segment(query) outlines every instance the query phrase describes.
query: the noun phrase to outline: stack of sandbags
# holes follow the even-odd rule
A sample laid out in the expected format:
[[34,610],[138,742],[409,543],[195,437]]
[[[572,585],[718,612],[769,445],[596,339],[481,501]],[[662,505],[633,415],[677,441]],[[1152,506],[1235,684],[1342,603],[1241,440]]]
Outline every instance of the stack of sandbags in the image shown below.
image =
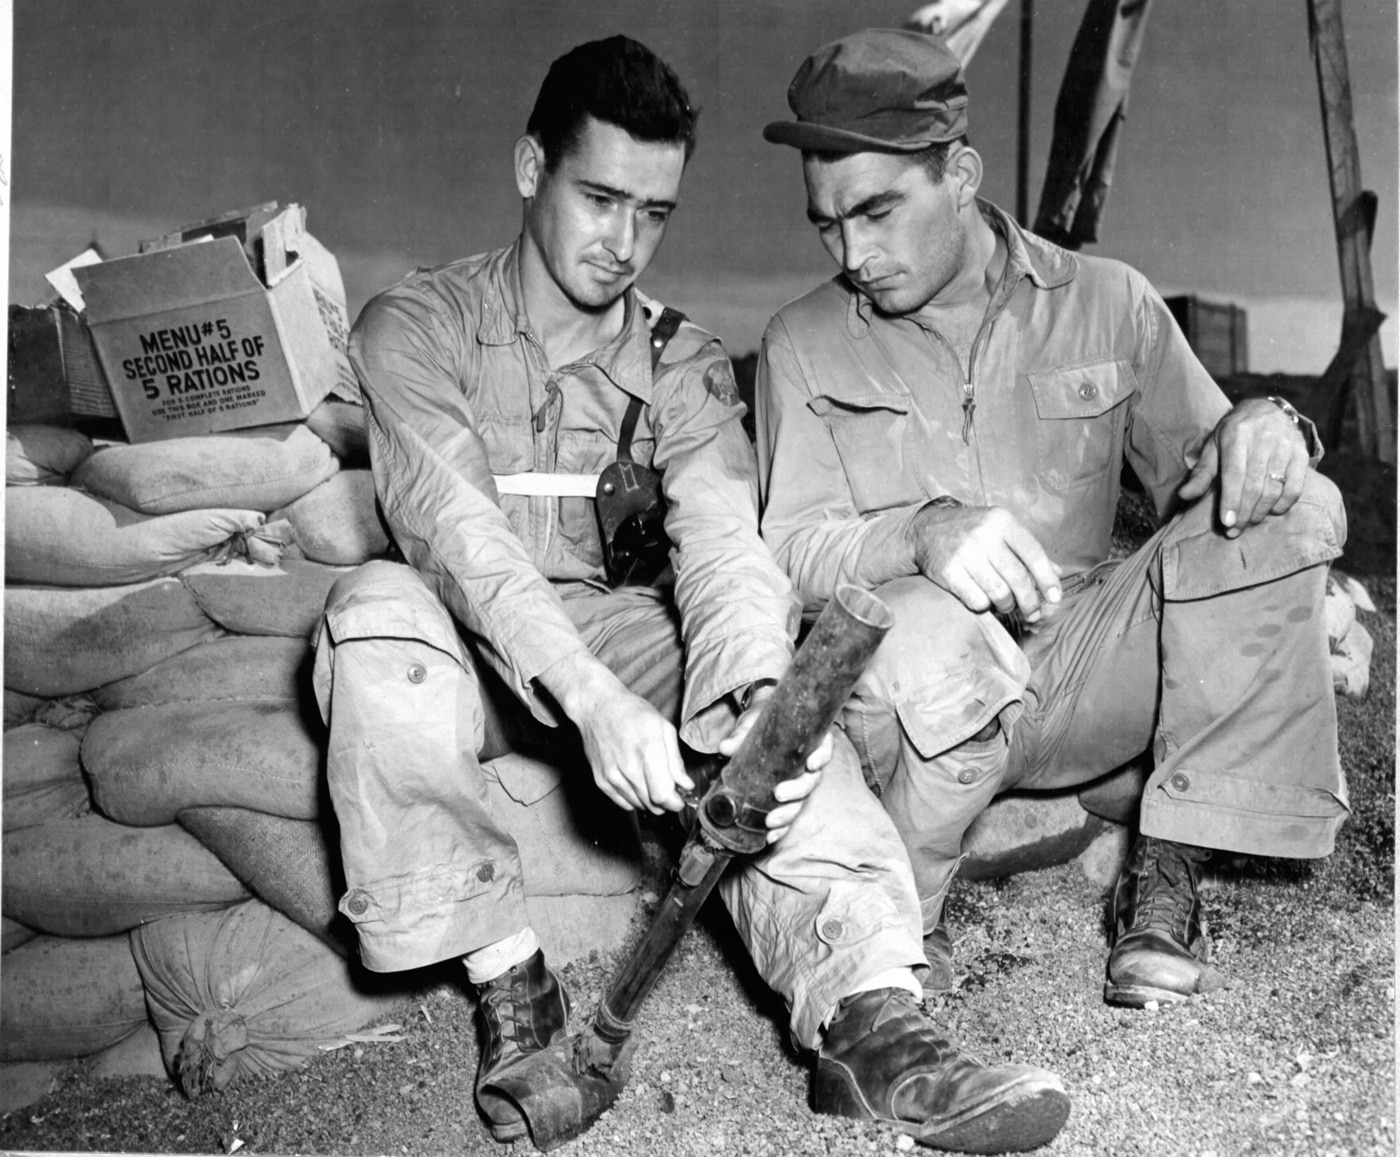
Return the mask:
[[[328,401],[306,423],[146,444],[94,447],[73,430],[10,430],[5,641],[4,1061],[43,1060],[110,1049],[134,1030],[133,995],[144,991],[169,1071],[191,1091],[218,1087],[241,1072],[268,1072],[383,1006],[358,994],[352,929],[336,907],[343,889],[335,824],[324,785],[325,733],[311,693],[312,635],[335,579],[388,548],[367,464],[362,410]],[[636,829],[600,798],[572,799],[588,778],[515,755],[487,764],[492,806],[520,843],[532,919],[555,964],[618,942],[633,912],[640,869]],[[213,1012],[248,976],[213,977],[212,964],[249,955],[281,1011],[264,1044],[229,1045],[237,1019]],[[67,983],[81,988],[98,963],[88,1000],[54,992],[44,964],[60,953]],[[290,1006],[276,996],[283,979],[302,993],[319,986],[333,996]],[[206,938],[213,945],[203,962],[167,959],[169,951],[195,953]]]
[[[168,918],[216,913],[251,900],[248,888],[214,852],[155,803],[164,791],[199,804],[218,798],[225,781],[243,785],[273,807],[278,799],[260,792],[259,769],[315,792],[319,739],[298,703],[298,677],[326,591],[343,569],[303,559],[289,523],[268,519],[268,512],[307,496],[339,473],[339,461],[309,426],[298,424],[148,444],[96,446],[79,430],[23,425],[7,430],[4,758],[4,975],[0,1062],[38,1062],[96,1054],[147,1028],[146,996],[127,934]],[[106,790],[128,806],[95,807],[94,779],[84,763],[85,745],[103,767],[114,749],[143,774]],[[259,738],[288,741],[294,773],[257,758]],[[345,969],[340,957],[326,946],[323,967]]]

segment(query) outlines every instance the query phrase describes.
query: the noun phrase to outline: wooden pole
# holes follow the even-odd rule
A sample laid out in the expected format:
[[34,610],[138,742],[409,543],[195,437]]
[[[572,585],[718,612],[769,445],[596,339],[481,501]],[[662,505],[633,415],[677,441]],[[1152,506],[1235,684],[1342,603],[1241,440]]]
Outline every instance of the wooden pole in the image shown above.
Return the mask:
[[1031,99],[1033,8],[1034,0],[1021,0],[1020,39],[1020,67],[1018,101],[1017,192],[1016,215],[1018,221],[1023,227],[1030,228],[1028,201],[1030,117]]
[[[1348,319],[1375,312],[1370,246],[1374,199],[1363,191],[1353,119],[1350,79],[1343,30],[1341,0],[1307,0],[1310,40],[1318,78],[1345,313]],[[1354,398],[1362,451],[1392,465],[1396,460],[1396,439],[1379,334],[1374,332],[1354,361],[1348,382]]]

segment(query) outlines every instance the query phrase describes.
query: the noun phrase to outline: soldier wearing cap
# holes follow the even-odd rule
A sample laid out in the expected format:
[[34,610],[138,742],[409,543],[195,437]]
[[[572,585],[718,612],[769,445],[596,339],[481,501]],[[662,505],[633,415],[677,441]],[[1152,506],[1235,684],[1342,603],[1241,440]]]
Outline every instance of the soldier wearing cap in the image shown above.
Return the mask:
[[[1145,277],[1120,262],[1072,254],[1029,233],[978,194],[983,161],[966,139],[968,94],[958,60],[936,35],[872,28],[819,49],[800,66],[787,94],[796,119],[767,125],[766,139],[801,150],[809,216],[839,275],[781,310],[765,331],[756,399],[764,536],[814,612],[842,581],[872,589],[894,609],[898,622],[858,686],[843,720],[871,785],[908,846],[918,888],[930,982],[949,984],[952,946],[942,912],[968,826],[1001,790],[1066,788],[1099,778],[1150,748],[1154,767],[1139,804],[1140,834],[1117,885],[1105,999],[1130,1006],[1184,1000],[1215,985],[1197,892],[1199,865],[1212,851],[1294,857],[1325,857],[1347,812],[1322,610],[1327,566],[1346,537],[1340,495],[1314,468],[1321,454],[1314,426],[1280,398],[1226,402]],[[1153,499],[1162,529],[1128,560],[1108,559],[1124,459]]]

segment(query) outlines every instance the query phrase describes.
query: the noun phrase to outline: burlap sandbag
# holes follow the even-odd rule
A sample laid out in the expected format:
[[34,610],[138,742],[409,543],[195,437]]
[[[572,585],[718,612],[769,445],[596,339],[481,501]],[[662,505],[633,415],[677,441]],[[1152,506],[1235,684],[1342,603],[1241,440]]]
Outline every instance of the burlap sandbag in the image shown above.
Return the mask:
[[36,723],[27,723],[7,731],[3,738],[3,789],[5,798],[57,782],[83,779],[79,759],[80,737],[67,731]]
[[203,643],[161,662],[139,674],[93,690],[92,699],[105,712],[175,703],[261,699],[311,702],[310,669],[313,653],[308,640],[273,636],[250,637],[230,635]]
[[8,953],[19,946],[36,938],[40,934],[7,917],[0,917],[0,953]]
[[27,695],[6,687],[4,691],[4,726],[6,730],[32,722],[75,732],[80,736],[98,709],[97,704],[89,696],[82,694],[53,699]]
[[72,732],[32,723],[5,732],[3,747],[3,829],[5,833],[54,821],[79,817],[91,812],[91,799],[79,760],[80,737]]
[[322,615],[327,594],[334,582],[351,569],[306,560],[286,559],[271,567],[234,560],[226,564],[204,563],[183,570],[179,576],[208,616],[231,632],[249,635],[275,635],[308,639]]
[[7,730],[33,721],[36,712],[47,700],[41,697],[28,695],[6,688],[3,693],[3,727]]
[[22,829],[30,829],[58,821],[78,818],[92,813],[92,800],[86,783],[80,776],[72,780],[50,783],[21,792],[11,793],[7,787],[3,807],[3,832],[7,834]]
[[178,823],[218,856],[251,893],[321,939],[344,956],[354,943],[354,930],[337,909],[338,898],[345,891],[338,850],[333,845],[337,836],[321,821],[292,819],[235,807],[200,807],[181,810]]
[[95,814],[5,833],[3,914],[41,932],[66,936],[100,936],[125,931],[147,921],[187,911],[216,910],[246,899],[250,894],[214,854],[178,825],[138,828],[115,823]]
[[0,987],[0,1061],[46,1061],[91,1055],[124,1039],[148,1022],[145,994],[127,934],[91,939],[73,939],[39,936],[4,954],[4,983]]
[[7,581],[85,587],[134,583],[169,574],[236,548],[236,540],[261,528],[265,516],[252,510],[208,509],[158,516],[144,515],[114,502],[67,487],[7,487],[5,497],[5,569]]
[[359,985],[371,981],[309,932],[256,899],[222,912],[173,917],[142,926],[131,934],[132,947],[167,1069],[188,1096],[224,1089],[245,1075],[268,1076],[301,1067],[320,1051],[320,1044],[333,1042],[395,1009],[402,995],[374,995]]
[[301,423],[272,426],[99,449],[73,475],[73,484],[147,514],[163,514],[200,509],[228,507],[267,512],[296,500],[333,475],[339,467],[325,442]]
[[4,686],[31,695],[55,697],[83,692],[144,671],[155,663],[223,633],[200,609],[187,589],[175,578],[159,578],[146,583],[118,587],[78,588],[6,586],[4,602]]
[[90,439],[79,431],[62,427],[34,424],[12,426],[7,429],[6,444],[6,486],[64,485],[72,473],[94,451]]
[[369,466],[368,436],[364,406],[327,399],[315,408],[306,419],[306,425],[328,444],[339,460],[342,466],[360,468]]
[[64,730],[72,731],[80,738],[99,709],[90,695],[85,693],[43,700],[33,715],[33,721]]
[[292,818],[311,819],[320,815],[322,746],[319,723],[285,700],[261,700],[179,703],[105,713],[96,719],[85,734],[81,755],[99,811],[118,822],[141,826],[173,823],[183,808],[203,806],[238,806]]
[[389,540],[377,508],[372,473],[368,470],[344,470],[295,502],[276,511],[271,517],[290,521],[295,531],[297,545],[308,559],[333,565],[354,566],[381,556],[388,550]]

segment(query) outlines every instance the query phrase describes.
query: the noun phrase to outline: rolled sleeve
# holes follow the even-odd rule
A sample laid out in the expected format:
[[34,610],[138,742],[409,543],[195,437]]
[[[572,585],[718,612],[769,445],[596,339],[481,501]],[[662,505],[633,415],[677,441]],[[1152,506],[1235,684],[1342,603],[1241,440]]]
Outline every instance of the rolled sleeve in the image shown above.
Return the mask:
[[782,316],[772,320],[761,345],[756,391],[759,473],[763,504],[762,535],[797,587],[809,612],[826,603],[843,582],[869,589],[917,572],[908,541],[908,527],[923,502],[861,515],[847,479],[846,470],[827,425],[807,404],[815,396],[794,353]]
[[780,679],[790,662],[799,616],[791,585],[758,535],[756,466],[753,449],[742,427],[743,405],[738,399],[730,366],[719,342],[711,340],[693,356],[661,369],[655,385],[652,412],[657,435],[655,462],[662,475],[668,505],[666,527],[675,548],[676,596],[686,647],[686,676],[682,712],[681,738],[697,749],[711,751],[731,729],[735,718],[731,694],[759,679]]
[[549,582],[542,576],[498,505],[488,456],[460,383],[470,351],[461,320],[447,317],[441,304],[406,286],[376,297],[364,310],[351,335],[350,353],[367,401],[371,461],[377,493],[386,519],[402,552],[461,624],[482,640],[486,657],[541,722],[556,722],[550,708],[536,696],[531,680],[573,651],[587,650]]

